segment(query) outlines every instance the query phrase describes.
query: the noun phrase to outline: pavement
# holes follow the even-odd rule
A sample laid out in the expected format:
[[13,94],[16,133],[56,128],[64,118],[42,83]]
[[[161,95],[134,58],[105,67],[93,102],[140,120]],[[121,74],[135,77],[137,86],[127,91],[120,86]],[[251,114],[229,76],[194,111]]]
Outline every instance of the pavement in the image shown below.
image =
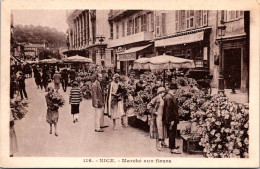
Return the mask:
[[[180,157],[199,158],[203,157],[203,155],[182,153],[183,154],[174,155],[170,153],[169,149],[163,149],[159,152],[156,148],[154,139],[150,139],[148,132],[133,127],[123,128],[120,121],[117,121],[118,126],[116,131],[112,129],[112,120],[105,117],[105,123],[110,126],[104,129],[105,133],[98,133],[94,131],[94,110],[91,105],[91,100],[83,100],[80,106],[79,123],[73,123],[73,119],[70,113],[71,108],[68,103],[70,87],[68,89],[66,93],[60,88],[60,92],[64,97],[66,102],[64,106],[59,109],[58,134],[59,134],[57,138],[54,134],[49,134],[49,125],[46,121],[47,108],[45,98],[46,92],[37,88],[33,78],[30,79],[26,79],[26,88],[29,99],[29,105],[28,112],[24,119],[15,122],[15,129],[17,137],[19,151],[13,156],[18,157],[172,157],[176,158]],[[181,146],[180,151],[182,151],[182,146],[183,144],[181,139],[177,139],[177,145]],[[167,139],[165,143],[169,143]]]
[[[230,101],[234,101],[238,103],[247,104],[249,103],[249,94],[247,93],[243,93],[239,90],[236,90],[236,94],[232,94],[231,91],[233,90],[229,89],[225,89],[224,91],[226,95],[229,99]],[[212,88],[212,95],[213,95],[218,93],[218,89],[216,88]]]

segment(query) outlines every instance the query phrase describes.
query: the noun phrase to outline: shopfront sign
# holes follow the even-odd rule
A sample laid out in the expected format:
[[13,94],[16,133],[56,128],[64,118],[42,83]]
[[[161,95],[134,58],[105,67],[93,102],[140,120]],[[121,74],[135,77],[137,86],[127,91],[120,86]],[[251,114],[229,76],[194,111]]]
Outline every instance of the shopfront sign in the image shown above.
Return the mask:
[[136,60],[136,53],[134,52],[135,53],[131,53],[119,54],[119,60],[121,61],[125,61]]
[[127,48],[119,47],[116,49],[116,53],[120,53],[125,51],[126,49]]

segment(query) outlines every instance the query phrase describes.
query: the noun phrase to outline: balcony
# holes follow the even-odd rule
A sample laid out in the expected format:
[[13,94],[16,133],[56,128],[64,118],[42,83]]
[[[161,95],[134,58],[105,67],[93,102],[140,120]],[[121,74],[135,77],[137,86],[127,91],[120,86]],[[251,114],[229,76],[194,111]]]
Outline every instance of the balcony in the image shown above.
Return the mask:
[[133,43],[144,41],[149,41],[153,39],[153,32],[147,31],[143,31],[145,32],[141,32],[127,36],[123,37],[121,37],[118,39],[114,39],[110,40],[108,46],[109,48],[114,47],[120,46]]
[[132,15],[137,12],[142,11],[140,10],[110,10],[110,12],[108,14],[108,20],[111,21],[118,21],[124,18],[126,18]]

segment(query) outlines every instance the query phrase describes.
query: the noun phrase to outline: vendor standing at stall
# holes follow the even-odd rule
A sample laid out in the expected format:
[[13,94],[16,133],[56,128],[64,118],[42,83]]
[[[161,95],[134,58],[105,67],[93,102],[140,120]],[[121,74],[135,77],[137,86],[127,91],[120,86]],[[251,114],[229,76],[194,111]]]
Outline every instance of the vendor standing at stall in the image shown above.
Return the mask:
[[163,110],[164,114],[163,115],[163,121],[167,126],[169,138],[169,149],[170,149],[172,154],[180,154],[182,153],[178,151],[179,146],[176,146],[176,144],[175,140],[177,136],[177,126],[179,122],[178,105],[177,100],[174,96],[178,88],[176,83],[171,83],[169,86],[169,90],[164,99],[165,102]]

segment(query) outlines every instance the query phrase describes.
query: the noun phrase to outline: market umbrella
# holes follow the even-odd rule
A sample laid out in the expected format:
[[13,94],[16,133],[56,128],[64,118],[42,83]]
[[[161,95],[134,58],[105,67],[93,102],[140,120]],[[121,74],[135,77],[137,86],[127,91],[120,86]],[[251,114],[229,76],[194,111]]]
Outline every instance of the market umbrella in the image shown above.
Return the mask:
[[92,63],[93,62],[92,59],[84,57],[77,55],[74,56],[66,58],[63,59],[63,62],[66,63]]
[[149,65],[150,58],[140,58],[136,60],[135,59],[133,69],[150,69],[150,63]]
[[195,65],[193,60],[186,59],[172,56],[167,55],[163,54],[165,55],[162,55],[150,58],[149,65],[150,63],[150,69],[166,69],[183,68],[195,68]]
[[60,61],[58,60],[53,58],[51,59],[45,59],[38,61],[41,63],[58,63]]
[[193,60],[186,59],[172,56],[163,54],[165,55],[161,55],[150,58],[140,58],[135,61],[134,64],[133,68],[136,69],[149,69],[160,70],[164,70],[164,86],[165,84],[165,71],[166,69],[183,68],[195,68],[195,65]]

